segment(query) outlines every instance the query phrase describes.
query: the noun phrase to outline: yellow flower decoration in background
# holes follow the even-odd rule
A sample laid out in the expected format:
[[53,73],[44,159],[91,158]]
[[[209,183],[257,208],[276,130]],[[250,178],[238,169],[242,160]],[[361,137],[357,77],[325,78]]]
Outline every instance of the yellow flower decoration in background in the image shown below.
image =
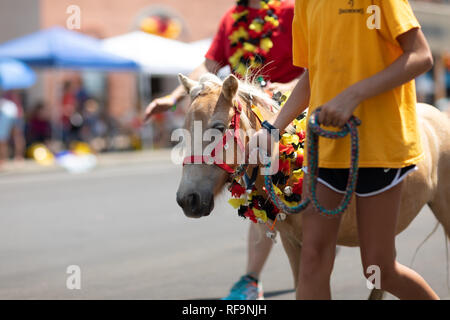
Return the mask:
[[246,65],[242,63],[239,63],[238,67],[237,67],[235,72],[239,74],[244,75],[246,74],[248,69]]
[[271,23],[274,27],[278,27],[279,25],[279,21],[273,17],[269,16],[267,16],[263,19],[267,22]]
[[267,3],[264,1],[260,1],[260,5],[262,9],[267,10],[269,9],[269,7],[268,3]]
[[263,29],[263,24],[256,22],[252,22],[249,27],[250,30],[253,30],[257,32],[261,32]]
[[248,14],[249,12],[250,11],[246,10],[241,12],[235,13],[232,14],[232,18],[235,20],[239,20],[240,19],[244,16]]
[[239,49],[229,58],[229,62],[233,65],[237,65],[240,61],[240,60],[244,53],[244,51],[243,49]]
[[234,31],[229,37],[229,39],[231,42],[232,43],[237,43],[241,38],[248,39],[249,36],[247,31],[241,26],[238,30]]
[[[248,73],[257,73],[257,70],[263,66],[267,61],[268,52],[273,48],[274,44],[270,37],[273,35],[280,24],[278,18],[278,13],[277,8],[280,6],[281,0],[261,0],[261,8],[257,16],[250,20],[248,7],[242,2],[237,5],[231,16],[235,22],[230,36],[229,37],[232,53],[229,59],[229,63],[234,74],[243,77]],[[244,52],[240,52],[241,48]]]
[[257,48],[256,46],[250,43],[247,42],[243,44],[244,51],[245,50],[251,52],[255,52]]
[[260,42],[260,46],[262,50],[267,51],[269,51],[273,46],[273,41],[269,38],[263,38]]

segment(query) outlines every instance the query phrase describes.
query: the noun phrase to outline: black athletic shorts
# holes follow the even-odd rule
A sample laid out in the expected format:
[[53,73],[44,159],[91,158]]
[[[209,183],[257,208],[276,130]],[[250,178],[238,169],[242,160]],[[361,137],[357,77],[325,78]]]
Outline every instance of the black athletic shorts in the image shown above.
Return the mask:
[[[358,176],[355,194],[361,197],[367,197],[379,194],[392,188],[402,181],[407,175],[417,169],[416,164],[399,169],[387,168],[362,168],[358,169]],[[319,168],[319,174],[318,181],[336,192],[344,194],[348,180],[349,169],[339,169]],[[306,173],[308,168],[303,168]]]

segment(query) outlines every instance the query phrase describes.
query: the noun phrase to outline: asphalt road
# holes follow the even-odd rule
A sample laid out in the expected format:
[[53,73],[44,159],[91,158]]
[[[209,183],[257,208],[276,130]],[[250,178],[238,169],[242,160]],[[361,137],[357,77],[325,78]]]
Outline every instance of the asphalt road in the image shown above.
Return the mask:
[[[135,163],[101,167],[88,174],[73,175],[63,172],[0,175],[0,299],[215,299],[225,295],[233,283],[245,271],[247,222],[242,221],[226,202],[226,195],[216,203],[216,208],[210,217],[198,220],[187,219],[175,202],[175,193],[182,169],[163,160],[147,164]],[[361,271],[358,248],[342,248],[337,257],[332,279],[333,297],[337,299],[365,299],[369,293]],[[448,297],[446,248],[444,235],[441,226],[418,253],[414,267],[443,298]],[[294,299],[289,265],[281,244],[277,243],[271,255],[262,277],[266,297],[270,299]],[[399,260],[409,266],[415,249],[434,227],[435,220],[428,208],[424,208],[420,215],[407,231],[399,236],[397,242]],[[81,290],[70,290],[66,288],[67,268],[70,264],[81,267]]]

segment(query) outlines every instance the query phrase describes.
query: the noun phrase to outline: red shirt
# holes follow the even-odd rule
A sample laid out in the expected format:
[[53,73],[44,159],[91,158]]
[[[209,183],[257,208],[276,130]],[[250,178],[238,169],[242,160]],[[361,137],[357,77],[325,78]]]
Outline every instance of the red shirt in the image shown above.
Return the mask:
[[[274,45],[268,53],[267,58],[262,74],[267,81],[276,82],[286,83],[291,81],[298,77],[302,74],[303,69],[293,65],[292,46],[292,24],[294,13],[294,3],[290,0],[281,2],[280,12],[278,16],[280,24],[271,39]],[[217,62],[222,66],[230,65],[228,60],[231,54],[231,49],[229,35],[232,33],[234,20],[231,15],[236,7],[232,7],[222,18],[217,32],[208,51],[205,56],[206,58]],[[257,15],[258,9],[248,8],[249,12],[248,18],[251,22]]]

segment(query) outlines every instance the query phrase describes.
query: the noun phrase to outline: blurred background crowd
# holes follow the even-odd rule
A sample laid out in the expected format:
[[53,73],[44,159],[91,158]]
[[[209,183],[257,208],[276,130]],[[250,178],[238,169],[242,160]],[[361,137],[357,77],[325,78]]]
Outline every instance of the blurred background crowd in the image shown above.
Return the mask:
[[[30,68],[27,72],[33,74],[33,81],[26,81],[23,75],[17,85],[7,85],[0,79],[0,110],[11,119],[0,122],[0,162],[10,158],[20,161],[27,157],[34,157],[33,146],[43,145],[53,154],[73,148],[74,144],[84,143],[93,153],[170,147],[170,134],[173,129],[181,126],[183,122],[183,107],[155,117],[149,125],[143,126],[142,113],[146,105],[154,98],[164,96],[175,87],[177,72],[188,73],[201,62],[222,16],[235,0],[200,0],[194,1],[162,0],[127,0],[126,5],[120,0],[17,0],[0,2],[0,65],[9,63],[1,59],[16,59]],[[432,104],[443,110],[449,107],[448,99],[450,92],[450,59],[449,42],[450,0],[417,0],[411,1],[435,56],[435,65],[433,70],[417,79],[418,100]],[[73,36],[74,32],[89,36],[84,39]]]

